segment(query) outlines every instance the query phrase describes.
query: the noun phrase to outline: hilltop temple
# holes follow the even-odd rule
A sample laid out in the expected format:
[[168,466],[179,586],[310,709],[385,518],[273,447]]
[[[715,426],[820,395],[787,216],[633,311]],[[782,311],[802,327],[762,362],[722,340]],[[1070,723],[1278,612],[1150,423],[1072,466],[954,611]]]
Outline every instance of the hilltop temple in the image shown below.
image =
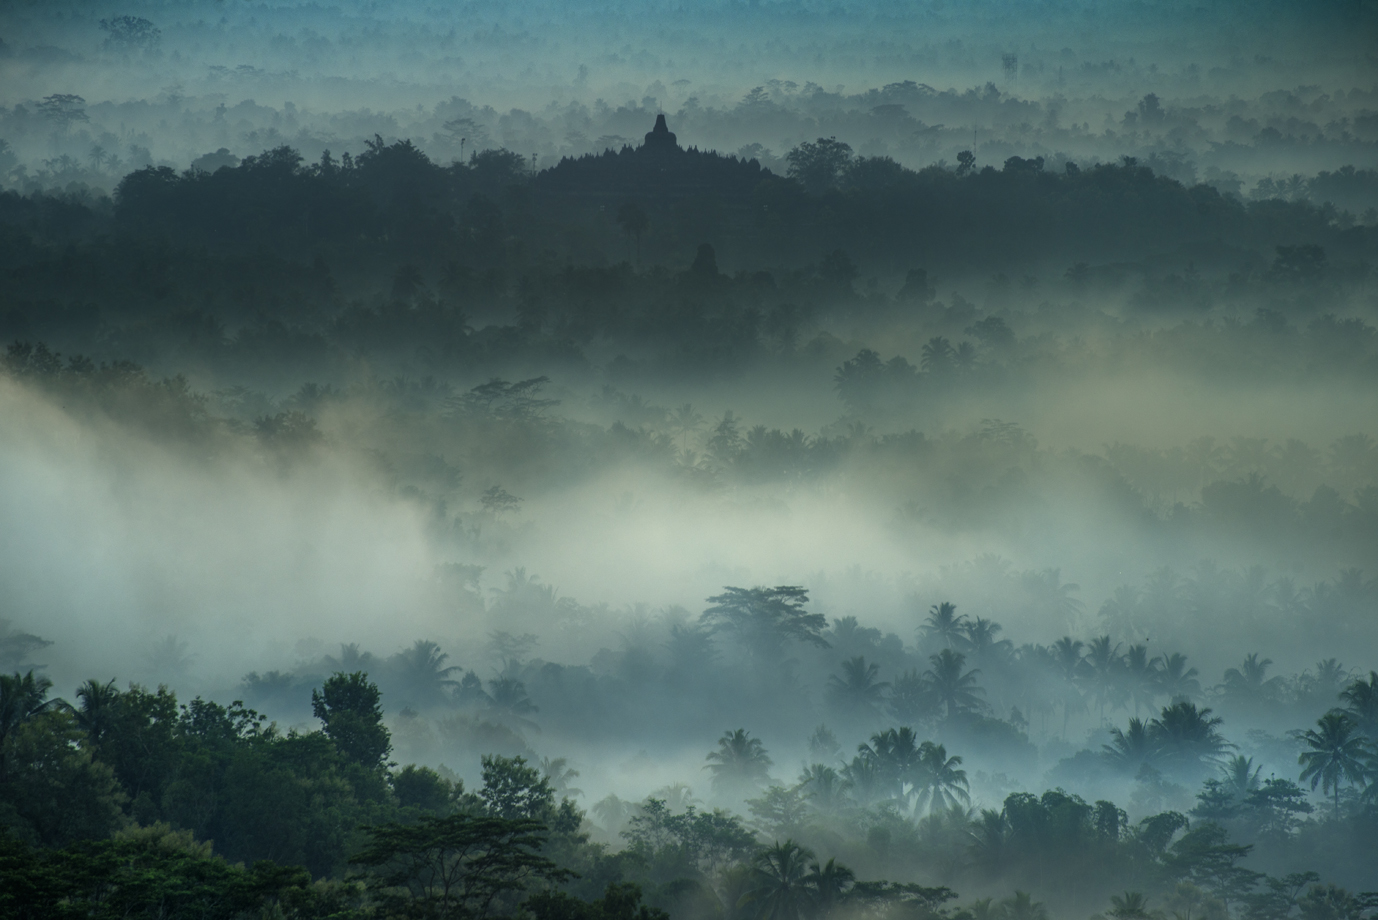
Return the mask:
[[658,114],[653,130],[645,135],[641,150],[645,151],[660,152],[679,151],[676,135],[668,130],[665,114]]
[[761,180],[771,175],[757,161],[679,146],[676,134],[670,131],[664,114],[659,114],[651,131],[645,134],[643,145],[564,159],[554,167],[541,173],[536,180],[537,190],[569,198],[598,200],[602,203],[618,202],[633,198],[647,202],[709,196],[739,202],[749,199],[752,191]]

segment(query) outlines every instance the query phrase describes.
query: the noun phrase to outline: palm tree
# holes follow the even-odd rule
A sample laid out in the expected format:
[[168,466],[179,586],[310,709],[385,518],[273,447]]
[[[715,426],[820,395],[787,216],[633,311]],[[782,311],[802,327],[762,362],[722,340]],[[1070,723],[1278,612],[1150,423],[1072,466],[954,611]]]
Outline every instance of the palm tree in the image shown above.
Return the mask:
[[1159,671],[1159,690],[1173,702],[1190,699],[1201,694],[1201,687],[1197,678],[1200,674],[1195,667],[1187,668],[1187,657],[1180,653],[1173,653],[1162,659],[1162,665]]
[[815,912],[822,917],[827,917],[844,899],[855,884],[855,874],[847,867],[837,863],[831,857],[826,864],[813,863],[805,880],[812,890]]
[[1247,655],[1239,668],[1231,668],[1225,671],[1221,688],[1225,694],[1247,702],[1266,702],[1274,696],[1281,683],[1281,677],[1266,678],[1266,672],[1273,662],[1269,658],[1260,660],[1258,652]]
[[1004,871],[1006,861],[1010,854],[1013,832],[1006,815],[1002,810],[982,809],[978,818],[973,824],[970,832],[972,853],[978,865],[990,875],[995,876]]
[[916,669],[912,669],[897,677],[891,684],[891,691],[887,704],[887,712],[901,723],[914,723],[925,722],[932,717],[935,706],[927,683]]
[[809,862],[814,859],[814,852],[787,839],[783,844],[778,842],[760,853],[752,864],[751,887],[743,897],[742,903],[756,903],[758,920],[801,920],[811,909],[815,901],[815,889],[809,874]]
[[1005,899],[1001,903],[1003,920],[1047,920],[1048,916],[1046,908],[1041,902],[1033,902],[1030,894],[1017,890],[1013,896]]
[[1013,643],[1007,639],[996,640],[995,635],[1004,629],[1001,624],[978,616],[966,624],[962,637],[963,650],[978,659],[988,660],[1007,657],[1013,650]]
[[869,744],[861,744],[858,749],[859,755],[873,764],[878,788],[890,797],[901,801],[902,806],[907,798],[906,785],[914,784],[920,761],[919,741],[911,728],[902,727],[873,734]]
[[702,429],[704,420],[703,416],[695,410],[692,404],[687,403],[671,411],[668,420],[669,426],[673,434],[681,439],[681,450],[687,452],[687,437],[689,433]]
[[835,814],[846,805],[848,784],[835,768],[826,765],[815,763],[805,768],[800,774],[799,783],[805,797],[816,810],[825,814]]
[[65,707],[67,703],[60,699],[46,700],[53,681],[41,676],[36,677],[31,669],[27,674],[0,675],[0,778],[4,775],[5,742],[11,734],[27,722],[40,714]]
[[976,709],[983,705],[979,698],[986,692],[976,684],[976,677],[980,672],[976,669],[963,673],[965,656],[948,648],[930,657],[933,667],[923,674],[931,696],[938,705],[946,708],[946,715],[949,720],[959,713]]
[[1066,636],[1054,643],[1050,650],[1050,658],[1054,669],[1063,682],[1059,697],[1064,711],[1064,723],[1063,738],[1067,736],[1070,715],[1073,711],[1082,712],[1086,707],[1079,686],[1087,671],[1082,652],[1084,645],[1081,641]]
[[1098,703],[1102,722],[1107,703],[1118,705],[1123,700],[1123,684],[1122,679],[1123,661],[1118,652],[1119,643],[1111,644],[1110,636],[1106,635],[1094,639],[1087,648],[1087,652],[1083,660],[1087,670],[1087,680]]
[[557,795],[571,798],[583,795],[583,791],[571,785],[572,780],[580,776],[579,772],[569,767],[567,759],[562,757],[556,758],[543,757],[540,762],[540,768],[543,775]]
[[1107,912],[1107,916],[1116,920],[1151,920],[1154,916],[1148,909],[1148,899],[1143,893],[1126,891],[1123,895],[1117,895],[1111,896],[1111,909]]
[[77,723],[92,744],[98,746],[109,731],[116,714],[120,693],[115,686],[113,677],[108,683],[102,684],[93,679],[89,679],[76,690],[76,697],[81,702],[75,713]]
[[1127,682],[1128,694],[1134,705],[1136,717],[1142,707],[1152,707],[1154,701],[1161,691],[1160,671],[1161,665],[1161,658],[1148,659],[1147,647],[1143,645],[1130,645],[1122,659],[1122,672]]
[[1372,741],[1378,742],[1378,671],[1371,671],[1368,680],[1356,680],[1338,695],[1346,703],[1345,712],[1355,724],[1356,728]]
[[956,614],[956,606],[948,601],[932,606],[924,624],[920,629],[921,639],[940,641],[947,649],[961,641],[964,627],[965,616]]
[[1259,788],[1262,765],[1254,766],[1253,759],[1241,755],[1237,755],[1221,765],[1222,786],[1237,801],[1243,801],[1248,794]]
[[1364,785],[1366,781],[1367,754],[1363,740],[1355,731],[1355,726],[1346,713],[1332,710],[1317,721],[1318,730],[1308,730],[1299,737],[1311,748],[1299,756],[1298,763],[1304,767],[1300,777],[1302,781],[1310,780],[1313,791],[1320,783],[1324,795],[1333,788],[1335,799],[1335,817],[1339,817],[1339,794],[1340,782],[1343,778],[1350,784]]
[[1211,717],[1212,710],[1208,708],[1199,709],[1192,703],[1180,701],[1162,709],[1160,716],[1149,724],[1148,735],[1166,760],[1180,767],[1191,768],[1216,758],[1231,746],[1216,729],[1224,721],[1218,717]]
[[1123,731],[1118,728],[1111,728],[1110,732],[1112,739],[1111,743],[1103,746],[1103,755],[1107,760],[1127,773],[1135,775],[1143,765],[1154,760],[1158,752],[1157,745],[1150,734],[1148,725],[1135,716],[1129,720],[1127,729]]
[[709,753],[705,758],[710,762],[704,767],[712,772],[712,783],[715,790],[720,791],[728,790],[739,791],[764,785],[769,779],[768,772],[772,764],[761,741],[751,737],[743,728],[726,732],[719,740],[717,750]]
[[841,662],[842,676],[832,675],[828,682],[828,697],[834,705],[856,717],[873,718],[878,715],[879,707],[884,699],[884,691],[889,687],[889,683],[876,680],[880,669],[878,664],[867,664],[863,655]]
[[501,721],[523,727],[538,730],[537,724],[527,717],[539,710],[529,697],[522,681],[509,677],[499,677],[488,682],[488,692],[484,694],[490,713]]
[[915,808],[916,812],[925,805],[930,813],[946,809],[960,802],[969,804],[970,800],[968,783],[966,773],[959,768],[963,761],[960,756],[949,757],[943,745],[925,741],[920,748],[918,780],[915,784],[917,793]]
[[448,676],[459,668],[455,666],[444,666],[449,654],[441,652],[437,643],[427,640],[416,640],[412,647],[396,654],[388,663],[411,702],[416,706],[428,706],[439,702],[445,698],[446,689],[458,686],[458,682]]
[[888,792],[880,767],[875,759],[858,753],[849,764],[843,766],[840,772],[845,786],[861,805],[867,806]]

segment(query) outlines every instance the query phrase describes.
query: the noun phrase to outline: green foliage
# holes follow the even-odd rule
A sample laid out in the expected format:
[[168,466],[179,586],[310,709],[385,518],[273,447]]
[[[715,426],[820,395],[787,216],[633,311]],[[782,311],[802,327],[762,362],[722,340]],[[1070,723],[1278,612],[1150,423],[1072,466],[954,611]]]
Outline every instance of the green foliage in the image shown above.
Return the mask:
[[443,817],[427,817],[412,825],[388,824],[368,828],[372,840],[365,848],[351,857],[351,861],[370,870],[369,887],[382,903],[442,920],[453,917],[484,918],[507,913],[526,886],[536,881],[561,882],[572,875],[539,853],[547,840],[542,822],[525,818],[514,819],[458,814]]
[[345,758],[368,770],[381,770],[391,749],[390,735],[383,722],[380,693],[376,685],[369,682],[364,671],[348,674],[338,673],[326,680],[321,690],[312,690],[312,707],[315,717],[322,722],[324,732],[335,744]]

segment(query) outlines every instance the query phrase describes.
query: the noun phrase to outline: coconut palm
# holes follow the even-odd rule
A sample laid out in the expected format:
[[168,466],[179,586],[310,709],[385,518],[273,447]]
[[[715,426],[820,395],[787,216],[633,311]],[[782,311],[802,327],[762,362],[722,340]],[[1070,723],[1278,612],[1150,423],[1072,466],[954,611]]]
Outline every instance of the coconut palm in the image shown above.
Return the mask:
[[1122,673],[1127,693],[1135,708],[1135,716],[1139,714],[1141,707],[1151,708],[1155,700],[1161,692],[1161,683],[1160,678],[1161,658],[1148,659],[1147,647],[1143,645],[1131,645],[1126,651],[1122,659]]
[[1183,700],[1162,709],[1160,716],[1149,724],[1148,735],[1165,761],[1180,768],[1193,769],[1220,756],[1230,745],[1216,729],[1224,720],[1212,716],[1209,708],[1198,708],[1193,704]]
[[1345,712],[1331,711],[1317,721],[1317,729],[1308,730],[1299,736],[1311,749],[1301,753],[1297,762],[1304,767],[1300,777],[1302,781],[1310,780],[1312,790],[1321,785],[1323,794],[1334,790],[1335,817],[1339,817],[1339,793],[1341,780],[1363,786],[1366,782],[1367,752],[1362,738],[1355,730],[1355,725]]
[[1253,760],[1242,755],[1236,755],[1220,766],[1222,787],[1237,801],[1242,801],[1247,795],[1260,787],[1262,765],[1255,766]]
[[960,802],[969,804],[970,800],[968,783],[966,773],[959,768],[963,761],[960,756],[948,756],[944,745],[926,741],[920,746],[915,810],[926,807],[930,813],[946,809]]
[[1119,653],[1119,643],[1112,643],[1109,636],[1105,635],[1092,640],[1083,659],[1086,667],[1086,681],[1099,708],[1099,714],[1103,722],[1106,705],[1119,706],[1127,696],[1124,690],[1122,657]]
[[712,772],[712,783],[715,791],[741,791],[760,787],[769,781],[768,771],[772,764],[761,741],[752,737],[743,729],[733,730],[726,731],[719,740],[718,749],[705,756],[709,763],[704,767]]
[[1030,894],[1022,891],[1016,891],[1014,895],[1001,901],[1002,917],[1006,920],[1048,920],[1048,914],[1045,906],[1040,902],[1033,902]]
[[1154,915],[1148,911],[1148,899],[1143,893],[1126,891],[1123,895],[1111,895],[1111,909],[1107,912],[1107,916],[1116,920],[1151,920]]
[[1148,725],[1140,719],[1136,717],[1130,719],[1127,728],[1123,731],[1118,728],[1110,728],[1111,743],[1103,746],[1103,755],[1108,761],[1128,774],[1136,774],[1142,766],[1155,760],[1158,753],[1157,744],[1150,734]]
[[979,709],[983,704],[979,698],[985,694],[985,690],[977,685],[976,680],[979,670],[964,671],[965,656],[948,648],[929,658],[933,665],[924,675],[930,695],[938,706],[945,708],[947,718],[951,719],[959,713]]
[[962,650],[977,659],[992,660],[1007,658],[1014,650],[1013,642],[1007,639],[996,639],[996,635],[1003,629],[1001,624],[978,616],[966,624],[962,634]]
[[1170,701],[1187,700],[1200,695],[1201,687],[1198,679],[1199,673],[1196,668],[1187,666],[1187,657],[1180,653],[1173,653],[1163,658],[1158,675],[1160,692],[1168,697]]
[[842,767],[840,773],[847,788],[855,799],[863,806],[867,806],[888,793],[885,781],[874,758],[858,754],[850,762]]
[[26,674],[0,675],[0,777],[4,774],[5,742],[10,735],[28,721],[43,713],[68,706],[60,699],[47,700],[47,694],[53,683],[46,677],[36,676],[31,669]]
[[915,669],[911,669],[898,676],[890,685],[891,690],[886,706],[888,713],[899,722],[912,724],[929,721],[934,713],[935,705],[928,685],[923,676]]
[[687,403],[671,411],[668,420],[669,427],[673,435],[681,438],[681,449],[687,453],[687,437],[690,432],[701,430],[704,422],[703,416],[695,410],[692,404]]
[[810,912],[816,899],[814,884],[810,877],[809,864],[814,858],[814,852],[787,839],[783,844],[778,842],[761,852],[752,863],[751,886],[740,902],[756,904],[758,920],[800,920]]
[[428,640],[416,640],[412,646],[394,655],[388,662],[389,669],[394,674],[399,688],[411,704],[418,707],[434,705],[444,700],[448,689],[458,687],[458,682],[449,676],[454,672],[461,669],[456,666],[445,666],[448,654],[442,652],[438,644]]
[[920,630],[921,639],[939,642],[945,647],[950,649],[962,640],[966,617],[956,614],[956,606],[949,602],[943,602],[930,608],[930,612]]
[[907,803],[907,787],[914,785],[920,763],[920,749],[918,740],[913,730],[906,726],[873,734],[869,743],[860,745],[858,749],[858,755],[873,763],[878,790],[886,796],[900,801],[902,806]]
[[1063,637],[1053,644],[1048,654],[1049,660],[1053,669],[1062,682],[1058,698],[1063,710],[1064,717],[1063,736],[1066,738],[1071,712],[1082,712],[1086,710],[1085,700],[1080,689],[1080,685],[1088,670],[1083,657],[1083,643],[1070,637]]
[[1366,735],[1372,741],[1378,741],[1378,671],[1371,671],[1367,681],[1355,680],[1339,694],[1341,700],[1346,704],[1344,710],[1359,731]]
[[75,717],[78,725],[85,733],[91,744],[99,745],[110,729],[115,718],[120,694],[113,678],[107,683],[103,684],[90,678],[77,689],[76,694],[79,704],[75,711]]
[[1282,681],[1280,677],[1267,678],[1267,670],[1273,663],[1271,659],[1260,659],[1258,652],[1247,655],[1239,668],[1230,668],[1225,671],[1220,689],[1225,695],[1244,702],[1267,702],[1274,698],[1280,688]]
[[528,717],[538,711],[538,707],[530,700],[523,682],[510,677],[499,677],[488,682],[488,690],[484,695],[490,714],[499,721],[514,726],[538,730],[537,724]]
[[856,656],[841,663],[841,675],[832,675],[828,682],[828,698],[833,705],[857,718],[865,719],[877,717],[889,683],[876,680],[880,669],[878,664],[866,664],[864,656]]
[[570,782],[580,776],[579,772],[569,767],[567,759],[562,757],[556,758],[543,757],[540,762],[540,769],[544,777],[558,796],[574,798],[583,795],[583,790],[572,786]]
[[799,784],[805,797],[816,810],[825,814],[835,814],[844,808],[847,803],[848,783],[836,769],[827,765],[815,763],[804,768],[799,777]]
[[855,885],[855,875],[850,869],[831,858],[823,866],[816,862],[811,865],[806,881],[811,888],[814,912],[821,917],[826,917],[840,904]]

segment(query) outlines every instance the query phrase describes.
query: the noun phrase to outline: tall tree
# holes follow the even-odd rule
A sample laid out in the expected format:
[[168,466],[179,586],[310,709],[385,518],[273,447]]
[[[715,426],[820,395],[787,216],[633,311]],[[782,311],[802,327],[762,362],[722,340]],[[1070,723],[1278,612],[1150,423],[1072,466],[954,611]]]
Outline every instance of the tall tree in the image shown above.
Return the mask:
[[712,782],[715,790],[737,792],[761,787],[769,780],[768,773],[772,763],[761,740],[753,738],[742,728],[732,731],[728,731],[719,739],[718,749],[709,753],[706,758],[709,763],[704,767],[712,772]]
[[323,730],[344,757],[368,770],[381,770],[391,749],[390,733],[383,723],[380,692],[376,684],[371,683],[364,671],[349,674],[337,673],[325,681],[322,688],[312,692],[313,715],[323,723]]
[[747,589],[727,586],[722,594],[707,599],[712,606],[703,611],[701,621],[716,631],[730,632],[755,655],[768,658],[778,656],[788,641],[807,642],[826,649],[829,645],[822,635],[828,624],[825,615],[806,612],[804,605],[808,603],[808,590],[796,586],[758,587]]
[[1335,816],[1339,817],[1339,795],[1341,781],[1362,785],[1366,782],[1367,753],[1363,738],[1356,732],[1354,722],[1344,712],[1332,711],[1318,719],[1317,729],[1310,729],[1298,736],[1310,748],[1300,754],[1298,761],[1303,767],[1300,778],[1303,782],[1309,779],[1313,790],[1320,784],[1324,794],[1333,789]]

